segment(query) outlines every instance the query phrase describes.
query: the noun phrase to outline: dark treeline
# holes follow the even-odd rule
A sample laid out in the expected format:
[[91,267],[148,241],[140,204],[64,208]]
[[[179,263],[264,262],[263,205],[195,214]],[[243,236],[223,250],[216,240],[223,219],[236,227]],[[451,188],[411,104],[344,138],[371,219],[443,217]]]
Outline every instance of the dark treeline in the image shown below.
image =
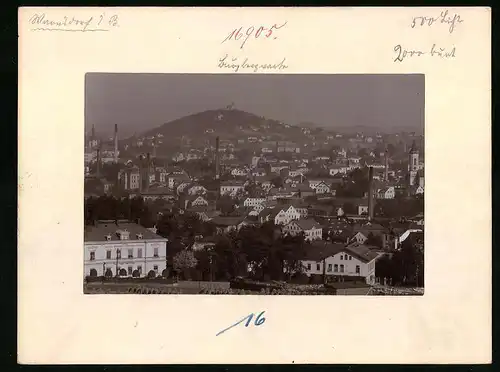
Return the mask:
[[424,287],[424,255],[423,242],[419,242],[411,239],[407,239],[402,244],[401,249],[390,256],[386,255],[382,257],[377,261],[376,268],[376,275],[383,284],[386,279],[386,283],[395,286],[409,286]]

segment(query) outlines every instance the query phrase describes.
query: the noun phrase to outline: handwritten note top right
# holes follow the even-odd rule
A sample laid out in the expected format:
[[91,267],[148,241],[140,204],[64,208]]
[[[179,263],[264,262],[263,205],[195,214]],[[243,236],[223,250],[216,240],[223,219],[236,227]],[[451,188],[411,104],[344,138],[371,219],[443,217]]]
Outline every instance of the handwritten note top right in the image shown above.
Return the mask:
[[[453,13],[448,10],[441,10],[440,12],[435,14],[419,15],[412,17],[409,27],[413,29],[432,28],[436,30],[436,32],[446,32],[452,35],[456,30],[464,21],[458,13]],[[400,44],[397,44],[393,49],[393,62],[401,63],[410,58],[420,57],[425,56],[448,60],[453,59],[457,56],[456,46],[452,44],[448,45],[440,45],[436,43],[433,43],[424,49],[408,47]]]

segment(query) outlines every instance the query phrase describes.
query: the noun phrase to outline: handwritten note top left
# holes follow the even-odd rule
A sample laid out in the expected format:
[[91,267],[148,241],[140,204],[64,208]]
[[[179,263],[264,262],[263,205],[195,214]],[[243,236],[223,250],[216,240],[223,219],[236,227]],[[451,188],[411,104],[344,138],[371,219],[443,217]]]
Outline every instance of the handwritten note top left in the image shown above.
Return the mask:
[[86,16],[80,16],[71,14],[52,16],[49,14],[43,12],[39,12],[30,16],[29,21],[30,30],[33,31],[48,32],[104,32],[111,31],[119,27],[119,18],[117,14],[108,14],[104,12],[98,12],[94,15]]

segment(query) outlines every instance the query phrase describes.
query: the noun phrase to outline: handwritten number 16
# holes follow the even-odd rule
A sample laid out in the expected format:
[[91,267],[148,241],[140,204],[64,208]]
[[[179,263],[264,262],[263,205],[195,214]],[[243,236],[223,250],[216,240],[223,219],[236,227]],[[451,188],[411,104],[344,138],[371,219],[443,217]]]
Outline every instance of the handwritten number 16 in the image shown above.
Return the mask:
[[[232,328],[240,324],[246,320],[245,327],[249,326],[255,314],[251,313],[239,321],[227,328],[217,333],[216,336],[218,336],[223,333]],[[260,312],[255,319],[254,324],[255,326],[259,326],[263,324],[265,321],[265,317],[263,317],[263,315],[265,311]]]

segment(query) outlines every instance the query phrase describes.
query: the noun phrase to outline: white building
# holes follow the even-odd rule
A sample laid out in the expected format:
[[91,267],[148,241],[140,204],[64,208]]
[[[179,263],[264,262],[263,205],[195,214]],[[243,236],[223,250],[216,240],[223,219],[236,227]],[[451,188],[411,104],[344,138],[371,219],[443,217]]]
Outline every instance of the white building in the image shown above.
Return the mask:
[[192,185],[187,188],[187,191],[188,195],[204,195],[207,193],[207,189],[204,186],[200,185]]
[[119,220],[120,221],[102,221],[91,226],[86,226],[84,234],[84,276],[114,276],[118,274],[125,277],[136,276],[145,277],[152,270],[158,277],[166,267],[166,253],[168,240],[137,224]]
[[322,274],[340,276],[356,276],[363,277],[368,284],[375,284],[375,270],[376,260],[381,254],[371,250],[367,247],[362,245],[346,247],[342,244],[336,244],[320,242],[316,242],[306,253],[306,258],[301,261],[305,274],[309,275],[313,274],[322,275]]
[[395,188],[392,186],[377,190],[376,194],[378,199],[394,199],[395,197]]
[[244,191],[244,186],[243,182],[235,181],[225,181],[227,182],[222,182],[220,188],[220,194],[223,195],[235,196],[238,192],[243,191]]
[[291,221],[300,219],[301,216],[299,212],[291,205],[290,206],[284,207],[276,207],[277,212],[274,218],[274,221],[275,225],[285,225],[289,223]]
[[301,219],[297,220],[293,220],[283,227],[283,232],[290,235],[294,236],[304,233],[304,239],[309,241],[314,240],[318,240],[322,239],[322,228],[320,224],[315,221],[311,219]]
[[268,199],[264,198],[246,198],[244,201],[243,206],[246,207],[255,207],[259,205],[261,205]]
[[315,190],[316,194],[323,194],[330,193],[331,189],[329,185],[328,186],[325,182],[321,182],[318,184],[316,184],[314,188],[312,187],[310,188],[313,188]]
[[247,176],[249,171],[245,168],[239,168],[239,167],[231,170],[231,175],[234,176]]

